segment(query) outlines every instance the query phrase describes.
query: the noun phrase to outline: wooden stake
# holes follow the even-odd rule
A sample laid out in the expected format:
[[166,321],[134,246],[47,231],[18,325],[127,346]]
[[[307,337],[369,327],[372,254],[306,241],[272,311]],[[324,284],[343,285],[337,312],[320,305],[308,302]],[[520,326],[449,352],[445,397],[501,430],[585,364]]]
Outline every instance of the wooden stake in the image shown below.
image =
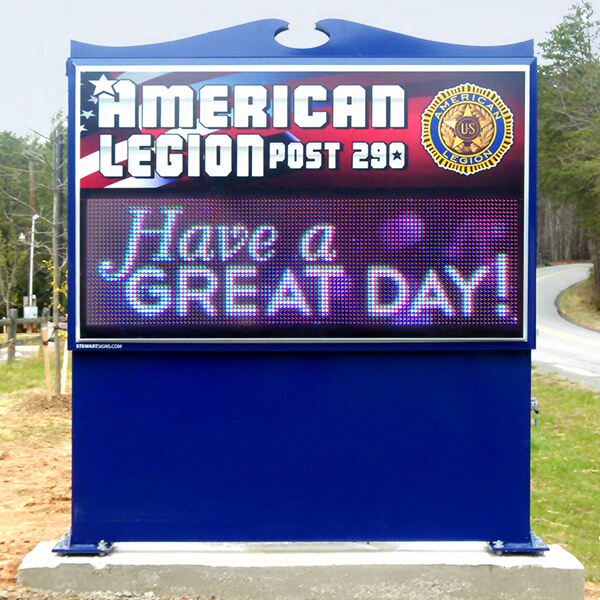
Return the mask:
[[66,391],[67,370],[69,354],[68,349],[68,345],[65,340],[64,346],[61,378],[60,393],[65,395]]
[[50,360],[48,346],[48,331],[47,327],[43,327],[41,331],[42,337],[42,349],[44,358],[45,374],[46,390],[47,400],[50,401],[52,400],[52,378],[50,368]]

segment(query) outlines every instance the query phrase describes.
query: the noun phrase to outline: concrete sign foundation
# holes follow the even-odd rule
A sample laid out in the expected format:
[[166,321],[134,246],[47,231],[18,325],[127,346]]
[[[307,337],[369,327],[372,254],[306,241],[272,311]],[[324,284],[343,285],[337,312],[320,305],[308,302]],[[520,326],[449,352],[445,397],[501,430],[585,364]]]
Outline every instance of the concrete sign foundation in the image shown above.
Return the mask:
[[65,592],[127,592],[133,594],[177,595],[213,597],[223,600],[362,600],[369,598],[392,600],[564,600],[582,600],[584,591],[583,565],[559,546],[551,546],[550,551],[542,555],[497,556],[491,553],[486,544],[474,542],[458,543],[380,543],[290,543],[286,544],[252,543],[208,544],[204,543],[119,543],[110,555],[103,557],[58,557],[52,554],[51,543],[42,543],[29,555],[19,570],[19,582],[30,587]]

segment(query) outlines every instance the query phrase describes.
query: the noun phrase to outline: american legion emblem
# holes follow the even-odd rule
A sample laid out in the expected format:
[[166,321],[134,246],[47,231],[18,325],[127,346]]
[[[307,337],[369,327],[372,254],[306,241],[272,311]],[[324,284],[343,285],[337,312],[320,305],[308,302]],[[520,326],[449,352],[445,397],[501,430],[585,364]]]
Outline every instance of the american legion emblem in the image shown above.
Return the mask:
[[422,143],[437,164],[444,168],[467,175],[496,166],[513,143],[513,116],[498,94],[491,90],[467,83],[462,85],[439,92],[422,115]]

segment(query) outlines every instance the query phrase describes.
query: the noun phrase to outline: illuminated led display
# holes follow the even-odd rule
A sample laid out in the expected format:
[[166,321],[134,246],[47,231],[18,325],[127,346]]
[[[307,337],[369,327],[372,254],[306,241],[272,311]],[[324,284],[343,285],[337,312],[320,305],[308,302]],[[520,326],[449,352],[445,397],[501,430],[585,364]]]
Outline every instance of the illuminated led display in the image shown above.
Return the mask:
[[78,142],[78,341],[341,341],[522,340],[525,334],[526,164],[526,70],[393,72],[386,68],[348,67],[346,71],[330,72],[318,67],[239,73],[207,68],[160,75],[142,66],[135,72],[80,69],[82,130]]
[[518,235],[519,206],[515,198],[463,199],[360,198],[218,197],[133,198],[92,197],[87,201],[85,325],[92,337],[130,331],[132,337],[151,330],[156,337],[212,338],[233,335],[299,337],[422,336],[424,331],[439,337],[502,336],[520,331],[521,317],[518,274],[521,245]]

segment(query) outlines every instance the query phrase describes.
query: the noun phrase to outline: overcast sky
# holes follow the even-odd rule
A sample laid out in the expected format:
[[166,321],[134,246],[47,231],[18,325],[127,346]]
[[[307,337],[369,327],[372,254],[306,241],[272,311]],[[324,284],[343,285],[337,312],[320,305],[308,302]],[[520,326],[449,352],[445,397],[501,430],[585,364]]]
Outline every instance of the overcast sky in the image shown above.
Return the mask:
[[[573,0],[517,0],[454,2],[438,0],[296,0],[136,0],[14,0],[3,5],[0,44],[3,77],[1,83],[0,130],[10,130],[21,135],[33,130],[48,134],[52,116],[60,109],[66,112],[67,84],[64,66],[70,52],[70,40],[110,46],[139,45],[179,39],[260,19],[277,18],[305,28],[322,19],[339,18],[432,40],[473,45],[498,45],[533,39],[538,43],[559,23],[572,4]],[[596,16],[600,18],[600,0],[593,0]]]

